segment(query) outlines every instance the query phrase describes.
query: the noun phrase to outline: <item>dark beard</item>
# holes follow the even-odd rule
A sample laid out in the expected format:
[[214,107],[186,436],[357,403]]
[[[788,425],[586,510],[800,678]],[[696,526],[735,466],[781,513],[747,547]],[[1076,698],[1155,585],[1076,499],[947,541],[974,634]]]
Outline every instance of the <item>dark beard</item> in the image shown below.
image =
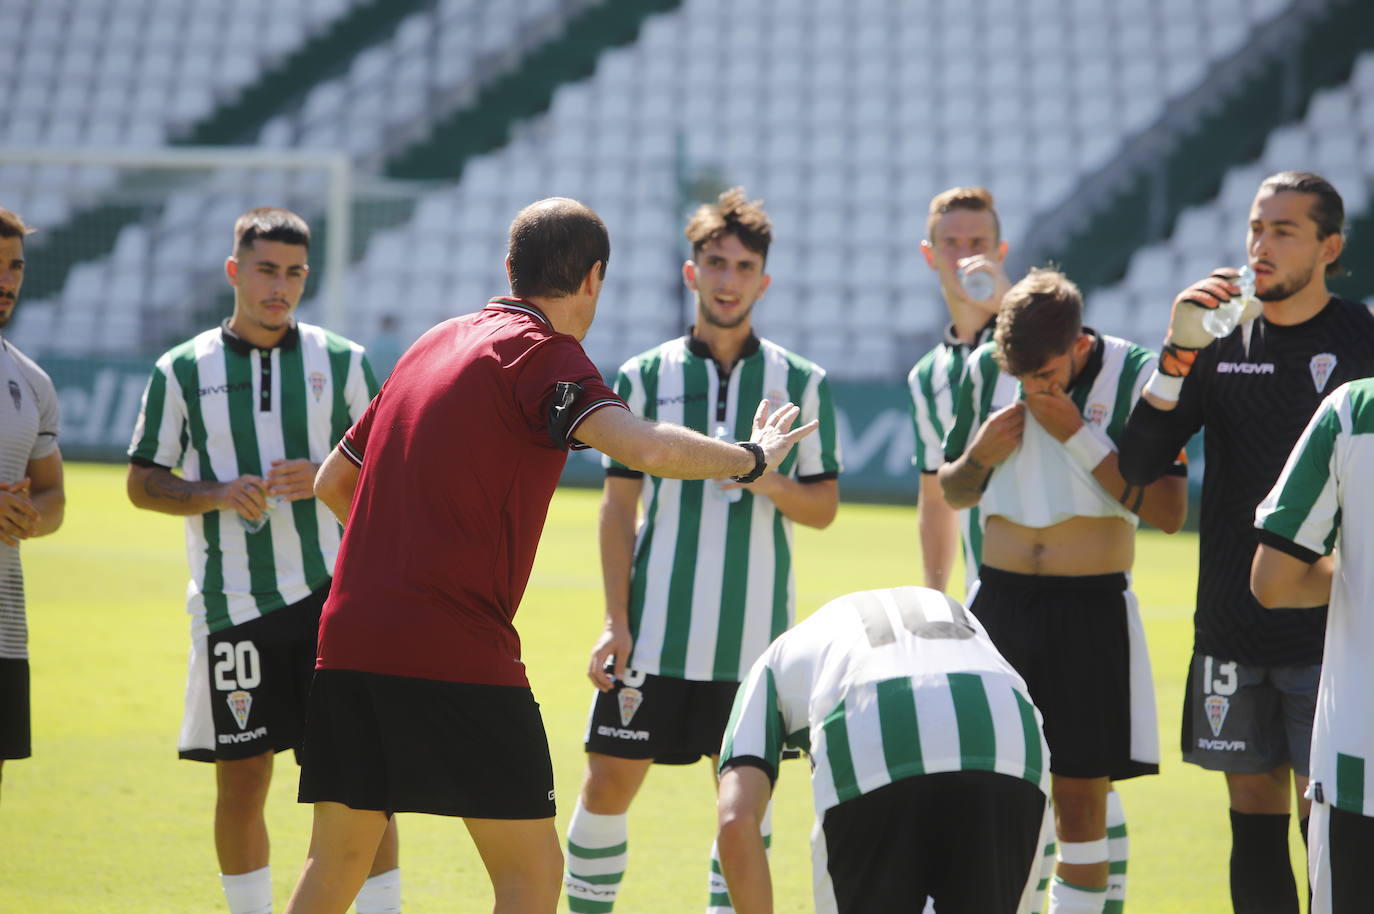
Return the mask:
[[1257,293],[1256,297],[1262,302],[1282,301],[1295,295],[1311,282],[1313,275],[1309,275],[1304,281],[1293,280],[1287,283],[1277,284],[1262,293]]

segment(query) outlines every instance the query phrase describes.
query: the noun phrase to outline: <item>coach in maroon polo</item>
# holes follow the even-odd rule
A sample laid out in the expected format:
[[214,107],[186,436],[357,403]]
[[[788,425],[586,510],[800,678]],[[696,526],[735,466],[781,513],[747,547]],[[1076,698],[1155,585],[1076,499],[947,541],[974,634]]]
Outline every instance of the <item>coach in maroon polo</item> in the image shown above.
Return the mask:
[[790,403],[772,413],[761,403],[750,443],[724,443],[682,427],[640,420],[605,384],[579,344],[592,323],[609,256],[607,229],[592,210],[568,198],[551,198],[524,208],[511,225],[507,266],[512,295],[430,329],[400,360],[383,389],[318,472],[314,491],[346,524],[333,587],[322,616],[317,667],[307,720],[299,799],[314,803],[314,829],[305,868],[286,912],[344,912],[360,887],[391,812],[422,812],[463,817],[493,882],[498,912],[552,914],[561,888],[562,854],[554,826],[553,776],[544,729],[520,659],[519,638],[512,622],[529,577],[546,514],[569,448],[594,447],[628,466],[665,477],[752,479],[781,460],[816,424],[789,431],[798,411]]

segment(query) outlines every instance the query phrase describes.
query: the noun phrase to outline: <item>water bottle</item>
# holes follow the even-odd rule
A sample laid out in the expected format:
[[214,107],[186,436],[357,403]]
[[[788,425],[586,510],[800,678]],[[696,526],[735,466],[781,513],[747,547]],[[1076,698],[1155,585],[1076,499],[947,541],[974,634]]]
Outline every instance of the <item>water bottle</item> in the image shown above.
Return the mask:
[[960,281],[965,293],[971,301],[982,302],[991,299],[996,290],[996,280],[988,272],[981,270],[970,271],[968,267],[960,267],[959,272]]
[[1250,266],[1246,265],[1240,268],[1236,283],[1241,289],[1240,295],[1225,302],[1204,314],[1201,323],[1204,330],[1218,338],[1229,336],[1234,330],[1247,306],[1255,300],[1255,276]]
[[[718,482],[712,481],[711,485],[718,498],[728,503],[736,503],[742,498],[743,490],[739,488],[727,489],[722,488]],[[724,424],[718,424],[714,431],[714,437],[722,441],[733,443],[735,439]]]
[[241,514],[236,515],[246,532],[251,534],[260,532],[268,522],[270,514],[281,504],[282,500],[280,496],[268,496],[262,518],[256,521],[249,520]]

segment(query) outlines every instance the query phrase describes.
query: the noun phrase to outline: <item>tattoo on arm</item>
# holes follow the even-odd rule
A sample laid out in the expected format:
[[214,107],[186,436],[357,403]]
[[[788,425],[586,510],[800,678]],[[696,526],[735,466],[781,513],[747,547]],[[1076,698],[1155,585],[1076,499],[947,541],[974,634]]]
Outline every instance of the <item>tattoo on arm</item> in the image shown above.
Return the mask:
[[160,499],[179,502],[188,502],[199,492],[202,487],[196,483],[182,479],[169,472],[152,471],[144,476],[144,490],[149,496]]
[[965,455],[963,465],[958,472],[951,475],[952,486],[959,495],[977,499],[986,488],[992,470],[969,455]]
[[1132,513],[1139,515],[1145,495],[1145,487],[1137,487],[1136,495],[1129,509]]

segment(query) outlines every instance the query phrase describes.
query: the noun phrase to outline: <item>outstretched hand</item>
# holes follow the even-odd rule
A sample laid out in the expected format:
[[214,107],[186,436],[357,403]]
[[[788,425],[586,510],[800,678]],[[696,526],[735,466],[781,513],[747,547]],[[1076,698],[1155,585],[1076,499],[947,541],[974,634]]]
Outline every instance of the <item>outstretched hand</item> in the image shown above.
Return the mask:
[[800,408],[789,402],[772,412],[770,401],[763,399],[755,412],[750,440],[763,448],[766,466],[775,469],[785,458],[795,444],[819,428],[819,420],[814,420],[796,429],[791,428],[800,413]]

